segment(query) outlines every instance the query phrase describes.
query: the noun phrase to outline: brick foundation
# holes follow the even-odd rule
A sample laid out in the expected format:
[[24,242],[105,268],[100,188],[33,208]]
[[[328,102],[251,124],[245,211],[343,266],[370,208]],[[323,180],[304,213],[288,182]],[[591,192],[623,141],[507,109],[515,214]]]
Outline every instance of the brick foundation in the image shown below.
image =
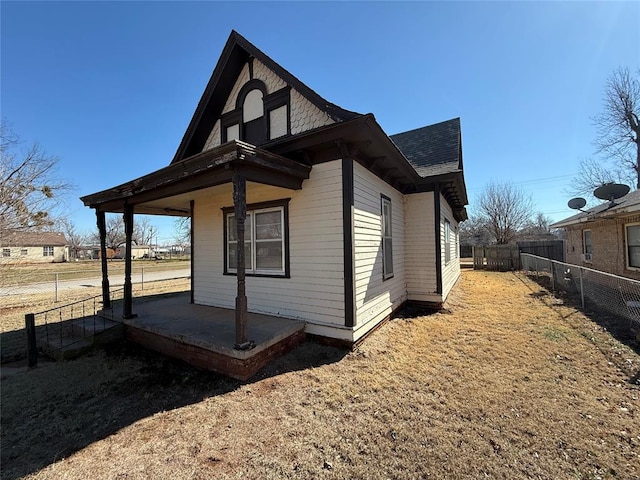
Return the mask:
[[125,338],[146,348],[183,361],[197,367],[223,374],[241,380],[247,380],[260,370],[264,366],[277,357],[283,355],[305,341],[305,334],[303,330],[298,331],[270,346],[265,348],[246,358],[236,358],[225,354],[182,342],[171,338],[162,336],[133,327],[127,326],[125,332]]

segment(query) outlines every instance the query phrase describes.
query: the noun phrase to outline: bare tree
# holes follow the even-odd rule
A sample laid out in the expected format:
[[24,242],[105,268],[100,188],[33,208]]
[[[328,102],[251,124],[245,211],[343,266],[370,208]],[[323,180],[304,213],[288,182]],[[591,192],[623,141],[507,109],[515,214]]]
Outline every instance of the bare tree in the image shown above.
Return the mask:
[[[110,215],[106,217],[105,226],[105,241],[106,247],[115,250],[119,247],[124,244],[126,240],[123,217],[122,215]],[[100,242],[100,237],[98,231],[94,231],[91,236],[92,243],[99,244]]]
[[79,248],[87,241],[87,235],[78,231],[72,221],[67,218],[59,218],[55,225],[56,230],[60,231],[64,234],[68,244],[71,258],[78,258],[78,254]]
[[[106,234],[105,239],[107,247],[115,250],[123,245],[126,241],[123,215],[119,214],[113,214],[106,217]],[[157,229],[146,216],[134,219],[134,230],[132,234],[132,242],[138,245],[151,245],[153,239],[157,234]],[[91,235],[92,242],[99,243],[100,239],[97,231]]]
[[552,219],[540,212],[537,212],[532,218],[522,229],[518,234],[519,239],[534,240],[543,240],[553,238],[554,236],[551,230],[550,226],[553,222]]
[[148,217],[140,217],[135,219],[134,224],[133,240],[139,245],[151,245],[153,239],[157,234],[157,229],[151,222]]
[[21,148],[21,141],[3,119],[0,125],[0,232],[32,230],[44,228],[53,224],[53,212],[71,189],[71,184],[57,177],[56,170],[58,159],[54,156],[48,155],[36,142],[27,148]]
[[480,196],[478,202],[480,217],[487,225],[490,232],[497,244],[508,244],[515,240],[519,232],[529,221],[533,213],[533,204],[530,196],[525,194],[522,190],[510,184],[489,182]]
[[640,188],[640,68],[634,77],[627,68],[618,68],[609,78],[605,88],[603,111],[594,120],[599,132],[596,140],[597,152],[609,156],[614,160],[625,170],[633,172],[636,188]]
[[491,236],[488,224],[484,219],[477,215],[469,215],[469,219],[459,224],[460,245],[470,245],[474,246],[481,245],[486,245],[491,243]]
[[635,172],[624,168],[618,164],[610,165],[600,160],[592,158],[586,158],[579,161],[579,173],[573,180],[573,182],[567,193],[573,196],[584,196],[588,198],[593,194],[594,189],[607,183],[620,183],[632,185],[636,183]]
[[177,217],[174,221],[174,234],[173,238],[175,244],[182,247],[190,243],[191,228],[190,217]]

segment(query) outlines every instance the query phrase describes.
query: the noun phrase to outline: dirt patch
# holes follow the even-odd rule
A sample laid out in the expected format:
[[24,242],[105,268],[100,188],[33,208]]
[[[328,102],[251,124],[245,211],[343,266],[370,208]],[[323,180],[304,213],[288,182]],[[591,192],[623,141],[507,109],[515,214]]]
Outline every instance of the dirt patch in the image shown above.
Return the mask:
[[[148,478],[582,478],[640,479],[639,387],[629,382],[628,374],[611,361],[598,343],[587,338],[552,307],[530,294],[542,290],[534,282],[512,273],[465,271],[446,305],[449,312],[392,321],[377,331],[353,353],[307,343],[275,362],[248,383],[239,383],[128,347],[8,377],[2,383],[2,478]],[[639,360],[631,349],[624,353],[633,363]]]

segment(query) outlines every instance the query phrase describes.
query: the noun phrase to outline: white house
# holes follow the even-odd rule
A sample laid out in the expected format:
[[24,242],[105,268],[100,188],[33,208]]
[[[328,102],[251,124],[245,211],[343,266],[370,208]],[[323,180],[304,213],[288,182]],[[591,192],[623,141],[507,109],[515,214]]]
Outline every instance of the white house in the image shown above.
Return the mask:
[[[86,206],[96,209],[99,225],[106,212],[124,212],[126,226],[132,231],[134,213],[190,216],[192,221],[192,274],[191,295],[193,303],[235,309],[238,320],[251,311],[306,321],[306,333],[352,345],[407,303],[440,306],[459,277],[458,223],[466,219],[467,197],[463,172],[460,120],[454,119],[394,135],[387,135],[372,114],[361,114],[344,109],[325,100],[237,33],[232,31],[171,164],[145,176],[82,198]],[[125,316],[131,314],[131,293],[125,295]]]
[[31,263],[43,263],[64,262],[69,259],[69,247],[63,233],[57,232],[4,232],[0,237],[0,247],[1,251],[0,264]]

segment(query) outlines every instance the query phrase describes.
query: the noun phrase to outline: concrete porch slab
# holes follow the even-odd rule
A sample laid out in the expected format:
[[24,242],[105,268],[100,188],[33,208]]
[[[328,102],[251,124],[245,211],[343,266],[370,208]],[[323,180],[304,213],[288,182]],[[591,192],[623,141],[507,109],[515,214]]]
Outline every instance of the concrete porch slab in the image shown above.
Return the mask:
[[248,340],[254,341],[256,345],[254,349],[243,351],[234,349],[235,339],[235,314],[234,310],[208,306],[189,304],[190,297],[188,293],[156,299],[145,299],[134,303],[133,311],[138,317],[123,320],[126,338],[145,347],[185,361],[200,367],[219,372],[240,379],[247,379],[272,359],[289,351],[304,340],[305,323],[301,321],[253,313],[248,314],[247,328]]

